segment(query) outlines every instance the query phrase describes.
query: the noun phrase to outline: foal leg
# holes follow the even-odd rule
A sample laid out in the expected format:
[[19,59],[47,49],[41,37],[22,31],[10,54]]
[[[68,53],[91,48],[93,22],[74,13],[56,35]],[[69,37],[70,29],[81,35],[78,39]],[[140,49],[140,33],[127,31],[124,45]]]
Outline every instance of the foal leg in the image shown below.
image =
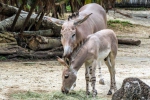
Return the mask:
[[85,73],[86,85],[86,95],[89,95],[90,94],[89,89],[89,84],[90,78],[89,73],[89,69],[90,65],[89,67],[87,63],[85,63]]
[[93,71],[89,74],[91,74],[91,81],[92,91],[92,95],[94,98],[97,94],[97,90],[95,89],[96,77],[95,73],[96,69],[96,63],[97,65],[96,59],[94,62],[93,60],[92,69],[91,71]]
[[99,78],[99,84],[105,85],[104,80],[102,76],[101,69],[101,62],[99,61],[97,61],[97,65],[99,70],[99,76],[98,74]]
[[115,59],[113,55],[112,54],[111,52],[108,57],[106,59],[105,63],[108,67],[110,74],[110,89],[107,95],[111,95],[112,93],[113,88],[115,92],[117,90],[116,86],[115,75]]

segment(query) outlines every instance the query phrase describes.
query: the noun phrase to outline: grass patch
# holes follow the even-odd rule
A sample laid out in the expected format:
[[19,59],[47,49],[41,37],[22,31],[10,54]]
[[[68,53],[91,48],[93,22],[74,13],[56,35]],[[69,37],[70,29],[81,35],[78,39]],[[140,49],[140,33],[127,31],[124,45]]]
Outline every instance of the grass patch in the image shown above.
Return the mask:
[[127,21],[114,20],[110,20],[108,21],[107,22],[108,26],[110,26],[114,27],[116,23],[117,24],[121,24],[123,26],[128,26],[132,27],[134,25]]
[[39,100],[42,96],[43,95],[35,92],[28,91],[26,92],[21,93],[23,92],[20,93],[16,93],[11,95],[12,98],[16,100],[24,100],[33,99],[37,99],[38,100],[39,97]]
[[108,100],[105,98],[101,98],[97,96],[96,98],[93,98],[92,95],[89,95],[88,99],[85,94],[85,91],[81,90],[79,91],[75,91],[68,94],[63,94],[59,91],[55,91],[50,93],[40,93],[28,91],[27,92],[19,93],[12,94],[11,97],[13,100]]
[[127,29],[131,28],[135,27],[133,26],[136,26],[131,23],[127,21],[113,20],[109,20],[108,22],[107,20],[107,25],[109,29],[113,29],[115,31],[127,31]]

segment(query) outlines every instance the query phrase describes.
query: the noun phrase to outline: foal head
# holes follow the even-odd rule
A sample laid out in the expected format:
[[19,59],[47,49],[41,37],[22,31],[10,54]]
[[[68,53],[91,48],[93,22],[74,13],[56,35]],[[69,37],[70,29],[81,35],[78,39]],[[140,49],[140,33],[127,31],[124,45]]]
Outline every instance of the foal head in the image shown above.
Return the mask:
[[76,71],[70,67],[69,66],[64,60],[58,57],[57,61],[58,59],[58,63],[59,61],[62,65],[66,66],[65,67],[62,74],[62,85],[61,89],[62,93],[67,93],[72,89],[75,87],[76,77],[77,79],[76,72]]

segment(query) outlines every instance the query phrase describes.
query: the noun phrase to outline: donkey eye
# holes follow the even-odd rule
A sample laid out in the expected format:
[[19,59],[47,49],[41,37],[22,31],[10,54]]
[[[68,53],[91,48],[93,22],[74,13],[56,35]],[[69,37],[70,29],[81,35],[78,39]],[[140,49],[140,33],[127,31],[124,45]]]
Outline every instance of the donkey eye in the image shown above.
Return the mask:
[[75,30],[74,26],[72,29],[73,30]]
[[65,77],[66,80],[69,76],[70,75],[68,75],[63,76]]
[[75,34],[74,35],[73,33],[72,38],[74,38]]

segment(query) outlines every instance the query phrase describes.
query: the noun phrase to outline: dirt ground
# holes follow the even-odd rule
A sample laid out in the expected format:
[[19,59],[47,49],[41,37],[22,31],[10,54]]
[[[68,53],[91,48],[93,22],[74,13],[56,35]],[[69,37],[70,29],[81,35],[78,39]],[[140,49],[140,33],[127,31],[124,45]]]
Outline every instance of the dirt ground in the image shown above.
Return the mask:
[[[63,67],[56,61],[42,61],[38,60],[40,61],[22,62],[0,62],[0,100],[9,100],[9,94],[18,91],[18,92],[23,91],[36,91],[51,92],[55,90],[59,91],[61,86],[61,74]],[[120,29],[117,29],[120,27],[114,28],[114,30],[118,37],[125,38],[140,39],[141,41],[141,45],[139,46],[119,45],[117,58],[116,59],[116,81],[118,89],[119,89],[121,85],[124,78],[131,77],[137,77],[139,78],[148,84],[150,84],[150,31],[150,27],[146,26],[135,25],[137,26]],[[105,64],[102,61],[102,73],[105,81],[105,85],[100,85],[97,79],[96,87],[98,94],[99,97],[104,97],[108,98],[105,100],[110,100],[111,96],[106,95],[109,89],[110,80],[108,79],[110,78],[108,70]],[[76,90],[81,90],[79,89],[85,90],[85,84],[84,73],[85,69],[83,65],[79,71],[78,74],[77,85],[75,89]],[[109,12],[109,14],[108,19],[113,17],[113,15],[111,16]],[[97,71],[98,73],[98,68]]]

